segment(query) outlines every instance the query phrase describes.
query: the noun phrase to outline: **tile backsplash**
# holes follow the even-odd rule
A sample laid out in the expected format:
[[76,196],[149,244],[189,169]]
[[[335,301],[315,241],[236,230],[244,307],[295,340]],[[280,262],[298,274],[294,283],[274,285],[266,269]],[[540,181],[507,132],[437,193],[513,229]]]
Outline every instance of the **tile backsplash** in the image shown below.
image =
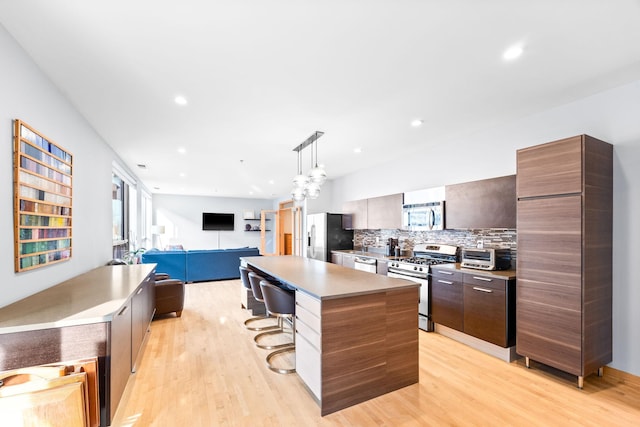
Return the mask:
[[516,257],[516,238],[517,234],[515,229],[474,229],[430,231],[412,231],[388,229],[380,230],[354,230],[354,247],[359,248],[363,246],[372,247],[384,247],[389,238],[397,238],[402,251],[409,255],[415,245],[425,243],[439,243],[456,245],[460,247],[477,247],[478,241],[482,240],[484,247],[507,248],[511,250],[513,263]]

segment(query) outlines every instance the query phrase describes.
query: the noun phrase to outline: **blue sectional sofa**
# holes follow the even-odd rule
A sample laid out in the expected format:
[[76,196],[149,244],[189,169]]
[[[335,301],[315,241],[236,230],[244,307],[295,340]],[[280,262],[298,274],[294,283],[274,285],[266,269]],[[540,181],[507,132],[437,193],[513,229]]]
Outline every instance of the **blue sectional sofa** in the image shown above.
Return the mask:
[[166,273],[171,277],[188,282],[209,281],[239,278],[240,257],[260,255],[258,248],[240,248],[236,249],[196,250],[161,251],[156,249],[147,250],[142,256],[142,263],[157,263],[156,271]]

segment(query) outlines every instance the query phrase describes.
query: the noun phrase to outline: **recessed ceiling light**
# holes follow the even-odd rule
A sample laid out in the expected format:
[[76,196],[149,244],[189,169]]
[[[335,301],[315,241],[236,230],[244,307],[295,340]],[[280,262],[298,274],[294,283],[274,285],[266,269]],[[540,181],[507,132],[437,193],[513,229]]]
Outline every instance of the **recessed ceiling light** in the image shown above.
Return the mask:
[[273,184],[276,182],[272,179],[268,181],[268,183],[273,185]]
[[176,104],[183,106],[187,104],[187,99],[183,96],[176,96],[174,100]]
[[186,177],[186,173],[182,172],[180,172],[179,175],[181,177]]
[[503,58],[506,60],[512,60],[518,58],[523,52],[523,47],[520,45],[514,45],[506,50],[503,54]]
[[412,127],[418,127],[422,126],[422,125],[424,121],[421,119],[416,119],[412,121],[411,124]]
[[181,147],[177,149],[178,153],[183,154],[187,153],[186,152],[186,149],[183,147]]
[[355,149],[354,147],[353,152],[358,154],[361,153],[362,153],[362,148],[358,147],[356,148]]

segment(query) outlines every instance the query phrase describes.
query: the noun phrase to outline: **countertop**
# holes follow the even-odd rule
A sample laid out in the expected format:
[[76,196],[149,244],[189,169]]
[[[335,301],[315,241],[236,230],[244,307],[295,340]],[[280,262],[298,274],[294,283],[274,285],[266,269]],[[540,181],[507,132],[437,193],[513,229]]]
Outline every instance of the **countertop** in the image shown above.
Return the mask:
[[453,263],[449,264],[440,264],[431,267],[436,268],[441,270],[445,269],[449,270],[453,270],[468,274],[472,274],[477,276],[492,277],[496,278],[509,280],[516,279],[516,270],[512,269],[508,270],[491,270],[491,271],[475,269],[467,268],[463,268],[460,263]]
[[361,271],[318,260],[295,256],[273,256],[265,257],[260,256],[256,257],[241,257],[245,262],[293,287],[320,299],[328,299],[367,294],[406,288],[419,288],[419,283],[408,280],[391,278],[386,276]]
[[137,265],[119,265],[99,267],[82,274],[4,307],[0,308],[0,333],[9,333],[101,322],[110,321],[114,313],[118,312],[137,288],[155,268],[157,264],[139,264]]
[[351,254],[356,256],[374,258],[379,260],[383,260],[388,261],[399,259],[403,257],[388,256],[378,252],[371,252],[367,251],[365,252],[361,250],[332,250],[331,253]]

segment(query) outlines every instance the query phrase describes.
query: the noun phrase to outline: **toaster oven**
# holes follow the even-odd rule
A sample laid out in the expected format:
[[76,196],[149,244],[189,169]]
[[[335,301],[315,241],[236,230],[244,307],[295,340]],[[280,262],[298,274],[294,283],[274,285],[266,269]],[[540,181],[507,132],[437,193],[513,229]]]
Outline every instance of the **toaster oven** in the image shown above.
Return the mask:
[[462,248],[462,259],[461,266],[465,268],[470,268],[484,270],[505,270],[510,268],[511,264],[511,253],[509,249],[497,248]]

